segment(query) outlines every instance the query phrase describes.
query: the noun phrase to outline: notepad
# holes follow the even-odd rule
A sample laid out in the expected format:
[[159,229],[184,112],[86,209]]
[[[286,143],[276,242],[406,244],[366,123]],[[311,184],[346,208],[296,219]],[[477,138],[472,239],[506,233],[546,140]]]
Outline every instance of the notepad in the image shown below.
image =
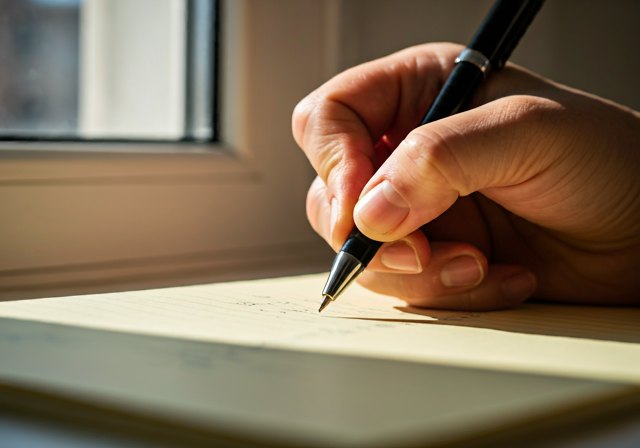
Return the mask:
[[640,308],[580,306],[528,303],[514,309],[490,312],[461,312],[413,308],[398,299],[373,293],[356,284],[343,296],[319,314],[320,292],[326,279],[326,273],[306,276],[191,286],[119,293],[28,300],[0,303],[0,316],[77,326],[207,341],[411,361],[431,362],[460,366],[549,374],[591,379],[621,381],[640,384]]
[[640,384],[640,308],[608,308],[531,303],[509,310],[490,312],[460,312],[414,308],[397,299],[373,293],[355,285],[322,313],[317,313],[326,274],[94,295],[28,300],[0,303],[0,382],[66,396],[138,415],[150,415],[160,421],[248,440],[290,446],[399,446],[419,443],[425,446],[471,437],[615,397],[636,393]]

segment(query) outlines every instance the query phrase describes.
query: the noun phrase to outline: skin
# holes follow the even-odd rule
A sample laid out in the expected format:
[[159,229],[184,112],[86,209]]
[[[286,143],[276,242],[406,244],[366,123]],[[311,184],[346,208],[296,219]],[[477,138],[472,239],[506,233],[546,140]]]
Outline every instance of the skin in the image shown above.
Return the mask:
[[515,306],[530,297],[563,302],[611,305],[640,305],[640,114],[604,99],[560,85],[511,64],[488,77],[466,111],[415,129],[452,69],[454,59],[464,47],[452,44],[431,44],[414,47],[353,68],[335,77],[301,101],[292,115],[293,136],[319,174],[308,193],[307,214],[314,229],[338,251],[355,223],[367,237],[386,242],[358,281],[372,291],[403,298],[411,305],[446,309],[489,310]]

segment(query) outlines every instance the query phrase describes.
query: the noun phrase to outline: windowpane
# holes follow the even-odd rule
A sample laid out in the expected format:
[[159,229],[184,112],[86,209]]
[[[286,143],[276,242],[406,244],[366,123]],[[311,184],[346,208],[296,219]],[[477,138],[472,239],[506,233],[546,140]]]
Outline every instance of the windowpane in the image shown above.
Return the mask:
[[215,139],[216,120],[215,93],[216,2],[212,0],[0,0],[0,137],[4,139],[39,138],[154,140],[188,140],[209,141]]
[[79,76],[78,46],[79,26],[79,0],[0,0],[0,131],[4,134],[74,134],[78,125],[78,86]]

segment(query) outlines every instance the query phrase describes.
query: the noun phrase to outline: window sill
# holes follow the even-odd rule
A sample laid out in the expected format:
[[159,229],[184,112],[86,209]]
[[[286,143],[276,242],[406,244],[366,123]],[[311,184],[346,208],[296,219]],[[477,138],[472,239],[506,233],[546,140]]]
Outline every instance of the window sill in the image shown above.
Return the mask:
[[233,182],[252,183],[259,182],[261,174],[252,161],[223,144],[179,143],[170,142],[166,143],[112,142],[108,143],[84,142],[45,143],[23,142],[0,143],[0,186],[92,185],[171,184],[201,184]]

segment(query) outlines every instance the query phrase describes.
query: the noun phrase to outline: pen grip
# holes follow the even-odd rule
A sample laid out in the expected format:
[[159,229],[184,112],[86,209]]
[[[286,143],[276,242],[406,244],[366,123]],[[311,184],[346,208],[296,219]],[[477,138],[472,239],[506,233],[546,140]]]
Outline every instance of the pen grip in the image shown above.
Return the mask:
[[464,108],[473,95],[484,78],[483,72],[475,65],[465,61],[457,63],[437,98],[436,99],[421,121],[420,126],[445,118],[458,112]]

